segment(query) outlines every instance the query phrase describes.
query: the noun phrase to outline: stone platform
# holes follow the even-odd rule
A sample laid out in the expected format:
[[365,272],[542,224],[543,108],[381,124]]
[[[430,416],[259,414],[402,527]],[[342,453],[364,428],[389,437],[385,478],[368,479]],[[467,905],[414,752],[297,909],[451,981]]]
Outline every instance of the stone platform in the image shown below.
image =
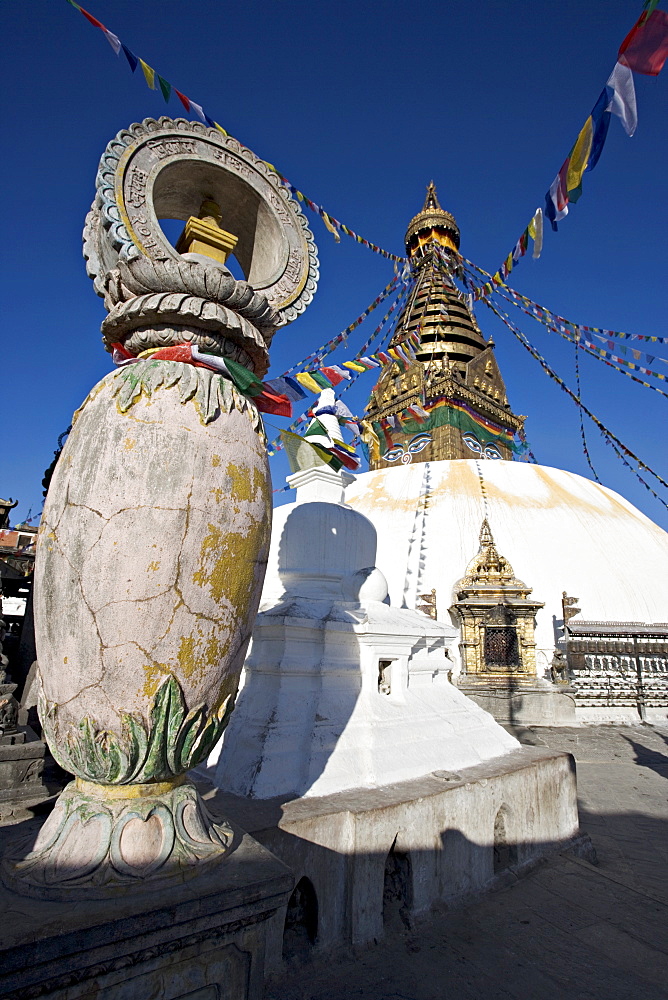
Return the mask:
[[576,721],[575,699],[572,694],[562,690],[545,679],[535,677],[527,678],[475,678],[471,676],[461,676],[457,682],[457,688],[487,711],[502,725],[545,726],[561,726],[574,725]]
[[[206,866],[202,873],[182,883],[150,893],[132,889],[117,899],[50,902],[19,896],[0,886],[0,907],[3,928],[0,949],[0,996],[6,1000],[84,1000],[149,1000],[261,1000],[263,989],[266,929],[268,922],[285,904],[293,884],[292,874],[258,842],[234,827],[236,847],[222,862]],[[25,836],[25,823],[11,830]],[[3,842],[10,842],[9,830],[3,830]]]
[[[356,789],[318,798],[255,800],[239,797],[200,784],[200,791],[211,807],[234,819],[293,870],[298,887],[305,886],[298,904],[302,911],[310,899],[311,920],[310,937],[319,950],[363,945],[381,939],[388,907],[396,904],[403,920],[408,923],[435,905],[465,899],[494,887],[512,871],[518,874],[562,845],[578,843],[579,832],[574,761],[569,754],[526,746],[487,762],[455,772],[442,770],[426,776],[378,788]],[[286,907],[273,917],[266,962],[271,970],[280,967],[285,950]]]

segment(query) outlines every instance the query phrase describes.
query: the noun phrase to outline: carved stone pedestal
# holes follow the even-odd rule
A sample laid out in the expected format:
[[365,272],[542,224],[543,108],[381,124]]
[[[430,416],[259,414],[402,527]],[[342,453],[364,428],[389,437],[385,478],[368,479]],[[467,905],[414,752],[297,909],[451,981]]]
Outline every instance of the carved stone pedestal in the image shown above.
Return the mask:
[[19,726],[13,736],[0,738],[0,821],[7,820],[22,812],[30,806],[39,803],[47,797],[49,792],[42,779],[45,760],[46,746],[29,726]]
[[185,882],[145,893],[136,882],[113,899],[99,900],[83,897],[77,903],[27,898],[0,886],[0,911],[4,914],[0,961],[0,996],[5,1000],[95,1000],[137,1000],[151,997],[173,1000],[261,1000],[267,925],[278,909],[285,906],[294,881],[289,869],[249,836],[235,827],[233,849],[223,862],[204,865],[201,873]]

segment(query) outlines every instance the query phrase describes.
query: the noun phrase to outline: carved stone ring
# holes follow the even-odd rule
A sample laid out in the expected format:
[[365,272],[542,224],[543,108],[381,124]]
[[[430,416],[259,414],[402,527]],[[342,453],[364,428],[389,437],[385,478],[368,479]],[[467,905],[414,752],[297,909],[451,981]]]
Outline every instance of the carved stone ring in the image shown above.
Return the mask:
[[312,298],[319,278],[316,247],[305,217],[274,171],[236,140],[199,123],[163,118],[147,119],[122,131],[110,142],[102,157],[96,180],[97,193],[85,228],[84,239],[88,270],[99,295],[106,296],[108,277],[122,261],[130,262],[142,257],[152,262],[177,262],[183,259],[163,233],[159,219],[184,219],[197,216],[204,197],[219,205],[225,230],[238,237],[234,253],[251,289],[265,297],[276,316],[275,327],[287,324],[303,311]]

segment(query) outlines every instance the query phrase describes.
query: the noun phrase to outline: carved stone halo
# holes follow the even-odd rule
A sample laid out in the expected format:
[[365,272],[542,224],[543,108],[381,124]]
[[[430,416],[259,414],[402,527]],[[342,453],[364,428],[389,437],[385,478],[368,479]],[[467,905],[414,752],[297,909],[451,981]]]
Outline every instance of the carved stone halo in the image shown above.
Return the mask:
[[84,231],[84,254],[98,294],[103,295],[106,275],[123,259],[129,260],[143,255],[154,261],[181,259],[160,228],[159,218],[186,220],[198,214],[203,197],[212,198],[221,208],[224,228],[238,237],[235,255],[252,289],[264,294],[283,325],[297,317],[311,301],[319,278],[316,246],[302,211],[267,164],[236,140],[202,124],[163,117],[158,120],[148,119],[121,132],[110,142],[101,159],[96,181],[97,194]]

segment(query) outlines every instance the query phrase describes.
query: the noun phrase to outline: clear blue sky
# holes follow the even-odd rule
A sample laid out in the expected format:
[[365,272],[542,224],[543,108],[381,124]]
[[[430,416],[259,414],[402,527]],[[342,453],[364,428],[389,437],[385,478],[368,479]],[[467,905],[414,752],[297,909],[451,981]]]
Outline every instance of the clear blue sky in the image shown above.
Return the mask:
[[[270,2],[225,3],[214,0],[90,0],[86,7],[150,65],[260,155],[274,163],[307,195],[365,237],[399,254],[407,221],[422,205],[426,182],[435,180],[442,204],[455,214],[462,232],[462,252],[488,270],[498,268],[543,197],[612,69],[619,44],[640,13],[642,3],[613,0],[508,3],[455,0],[446,3]],[[183,113],[174,98],[169,106],[114,54],[103,36],[63,0],[4,0],[1,6],[4,87],[3,228],[3,440],[0,494],[20,499],[15,520],[41,508],[41,479],[59,435],[88,391],[111,367],[98,333],[104,310],[87,279],[80,248],[83,219],[92,199],[98,158],[115,132],[144,117]],[[630,332],[666,336],[666,211],[668,68],[657,78],[635,76],[640,126],[631,140],[615,118],[597,170],[585,175],[584,194],[556,234],[547,233],[541,261],[525,258],[511,276],[511,285],[575,322]],[[317,219],[312,221],[322,263],[319,291],[304,317],[276,335],[271,374],[280,372],[346,326],[390,280],[391,264],[344,238],[338,246]],[[478,322],[494,336],[512,407],[527,416],[527,434],[539,462],[591,476],[582,455],[576,409],[481,305]],[[586,357],[582,361],[583,399],[635,453],[666,477],[668,400]],[[668,528],[668,513],[621,465],[590,424],[587,437],[600,479]],[[573,349],[527,318],[520,325],[568,383],[573,383]],[[359,413],[372,384],[371,373],[345,398]],[[275,489],[283,485],[286,470],[283,457],[271,460]],[[349,357],[365,337],[365,324],[351,343]]]

